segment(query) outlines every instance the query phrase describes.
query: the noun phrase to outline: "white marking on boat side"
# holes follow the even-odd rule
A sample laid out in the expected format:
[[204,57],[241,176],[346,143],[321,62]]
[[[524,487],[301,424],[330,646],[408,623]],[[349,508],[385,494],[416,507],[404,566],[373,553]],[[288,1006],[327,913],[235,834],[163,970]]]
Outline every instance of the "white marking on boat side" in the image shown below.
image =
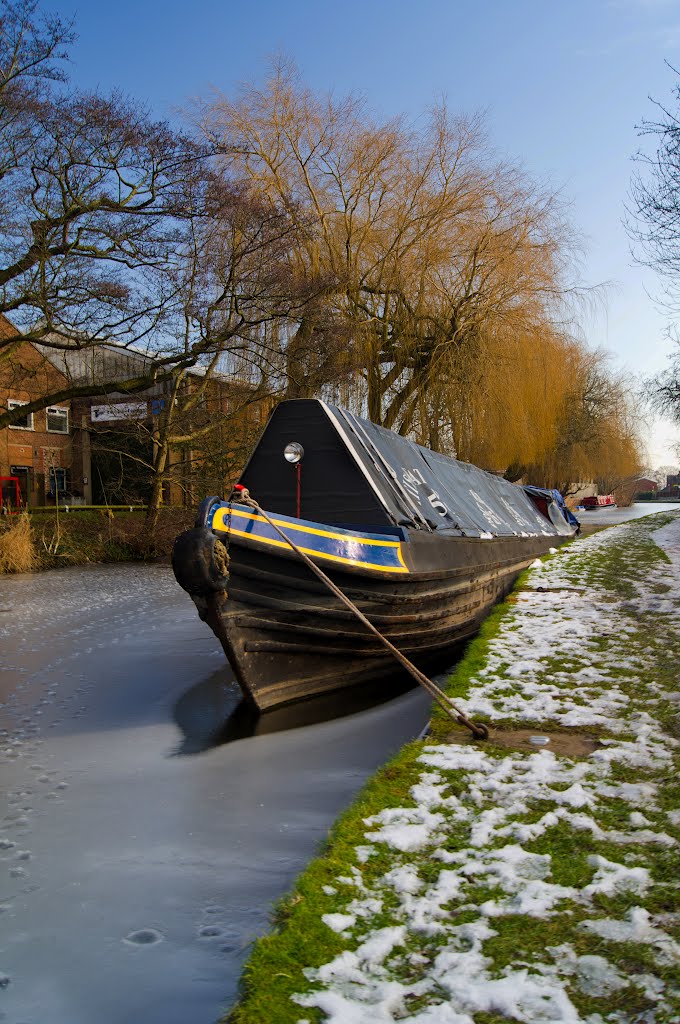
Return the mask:
[[[433,531],[420,511],[410,499],[408,493],[400,483],[394,470],[386,461],[380,451],[373,444],[357,418],[353,416],[355,429],[365,437],[361,437],[357,432],[357,439],[362,443],[371,461],[377,466],[376,460],[371,452],[374,451],[387,470],[386,477],[410,509],[416,523],[420,522],[427,530]],[[345,431],[329,407],[322,401],[321,403],[329,417],[345,442],[347,448],[381,502],[384,506],[392,519],[394,519],[393,514],[370,475],[358,456],[348,439]]]
[[320,404],[333,424],[343,440],[347,449],[369,484],[372,490],[378,498],[388,514],[391,520],[396,523],[393,513],[377,486],[351,444],[343,427],[326,402],[321,401]]

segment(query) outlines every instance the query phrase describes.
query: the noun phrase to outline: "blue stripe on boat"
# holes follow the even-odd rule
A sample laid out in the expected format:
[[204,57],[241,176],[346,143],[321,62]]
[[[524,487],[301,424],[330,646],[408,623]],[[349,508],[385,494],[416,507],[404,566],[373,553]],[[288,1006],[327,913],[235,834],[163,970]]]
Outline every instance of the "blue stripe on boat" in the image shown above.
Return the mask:
[[[337,527],[331,528],[312,522],[280,515],[270,515],[272,521],[306,554],[312,557],[341,564],[374,569],[392,573],[409,573],[408,569],[403,560],[401,548],[402,542],[390,535],[357,532]],[[282,549],[289,547],[264,518],[248,507],[235,504],[221,503],[211,508],[206,521],[206,526],[211,529]]]

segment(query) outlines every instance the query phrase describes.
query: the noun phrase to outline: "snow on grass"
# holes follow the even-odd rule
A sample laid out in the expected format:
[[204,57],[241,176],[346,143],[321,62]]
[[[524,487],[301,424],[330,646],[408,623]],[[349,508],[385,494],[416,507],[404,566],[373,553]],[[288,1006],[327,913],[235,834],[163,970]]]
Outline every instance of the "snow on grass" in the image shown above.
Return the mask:
[[680,653],[680,517],[657,516],[582,539],[536,566],[489,647],[484,663],[459,701],[467,715],[518,724],[541,723],[541,731],[587,730],[602,741],[587,758],[557,756],[551,749],[513,750],[493,744],[430,743],[419,753],[420,775],[402,806],[388,807],[364,819],[365,834],[356,848],[356,864],[333,887],[334,910],[322,918],[346,947],[323,965],[303,971],[309,985],[292,999],[335,1024],[488,1024],[508,1020],[573,1024],[669,1024],[680,1021],[680,856],[680,814],[677,790],[679,694],[674,666]]

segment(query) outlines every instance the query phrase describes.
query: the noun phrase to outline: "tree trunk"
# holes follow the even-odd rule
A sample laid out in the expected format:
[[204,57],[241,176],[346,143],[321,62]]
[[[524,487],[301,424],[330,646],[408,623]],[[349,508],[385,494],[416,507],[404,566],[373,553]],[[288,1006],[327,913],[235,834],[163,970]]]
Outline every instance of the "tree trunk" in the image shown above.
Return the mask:
[[164,438],[157,446],[154,462],[152,488],[147,510],[146,521],[147,539],[149,547],[153,547],[160,509],[162,502],[162,489],[169,451],[167,442]]

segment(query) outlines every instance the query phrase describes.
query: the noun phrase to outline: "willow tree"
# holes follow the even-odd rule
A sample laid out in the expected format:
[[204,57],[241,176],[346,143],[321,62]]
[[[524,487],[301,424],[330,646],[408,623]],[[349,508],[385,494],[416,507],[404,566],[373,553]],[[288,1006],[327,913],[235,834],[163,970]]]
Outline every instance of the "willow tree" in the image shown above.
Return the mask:
[[[417,387],[410,390],[408,404],[402,412],[402,426],[412,427],[415,419],[423,441],[437,448],[448,444],[461,458],[480,461],[480,448],[489,447],[488,458],[481,461],[493,468],[506,464],[492,455],[493,437],[531,445],[535,441],[521,428],[530,410],[522,409],[518,420],[510,417],[518,393],[531,403],[537,367],[542,367],[535,384],[542,388],[550,359],[557,353],[551,344],[563,294],[561,278],[568,238],[551,199],[540,200],[521,176],[506,168],[497,168],[492,189],[478,191],[474,216],[451,224],[450,249],[428,283],[429,298],[421,324],[425,331],[418,352],[419,360],[414,376]],[[495,409],[500,411],[500,421],[492,416]]]
[[294,68],[280,61],[263,87],[248,86],[236,100],[220,95],[199,111],[201,128],[233,174],[246,177],[259,191],[283,205],[297,221],[303,240],[291,257],[299,274],[312,273],[326,282],[316,304],[292,325],[284,341],[289,396],[318,393],[321,387],[355,374],[362,380],[361,398],[370,419],[405,433],[416,432],[433,447],[458,443],[446,421],[451,390],[468,388],[493,335],[501,352],[505,338],[519,332],[534,337],[564,289],[562,280],[569,240],[555,198],[540,191],[517,169],[493,160],[479,118],[452,118],[444,108],[432,109],[419,130],[399,119],[376,121],[360,100],[319,97],[303,86]]
[[547,326],[535,332],[510,330],[499,335],[480,331],[478,337],[479,359],[465,389],[451,391],[447,399],[447,418],[455,425],[454,440],[456,451],[460,458],[490,470],[502,472],[512,481],[525,475],[527,466],[541,463],[554,448],[558,440],[560,410],[571,387],[566,345],[563,335]]
[[[304,86],[292,65],[280,60],[262,87],[246,86],[236,98],[220,95],[198,109],[195,119],[229,175],[247,180],[255,192],[284,208],[296,224],[296,243],[287,256],[296,277],[314,276],[321,284],[314,301],[280,327],[282,365],[288,397],[338,393],[374,421],[412,436],[426,445],[517,477],[531,467],[547,480],[559,475],[556,460],[563,459],[562,472],[595,473],[595,450],[604,453],[605,419],[621,432],[622,450],[629,435],[612,412],[613,401],[580,417],[590,356],[569,334],[574,240],[557,198],[511,164],[494,159],[479,118],[452,117],[444,107],[433,108],[415,128],[400,118],[379,121],[359,99],[319,96]],[[598,380],[608,379],[600,366]]]
[[587,351],[582,345],[565,341],[561,364],[562,372],[551,402],[556,414],[556,428],[553,443],[545,449],[539,457],[525,468],[525,473],[538,483],[558,488],[565,493],[579,482],[599,480],[607,491],[639,473],[642,467],[643,446],[639,436],[639,418],[634,390],[623,377],[611,372],[604,353]]

